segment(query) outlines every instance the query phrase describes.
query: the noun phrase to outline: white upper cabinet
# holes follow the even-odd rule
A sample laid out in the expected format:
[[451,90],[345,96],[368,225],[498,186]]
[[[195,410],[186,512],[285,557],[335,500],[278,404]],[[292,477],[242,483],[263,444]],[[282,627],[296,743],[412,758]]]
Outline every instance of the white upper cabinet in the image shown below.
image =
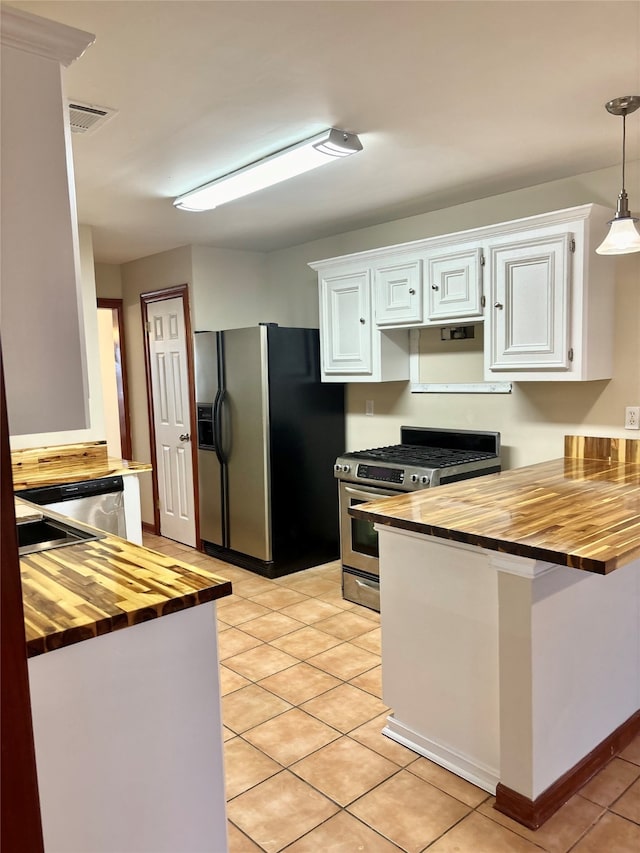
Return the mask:
[[368,377],[373,369],[372,346],[371,272],[367,269],[346,274],[331,275],[321,279],[320,288],[322,327],[322,360],[324,373],[330,375],[361,374]]
[[423,317],[422,261],[418,259],[396,263],[386,264],[374,268],[376,312],[376,322],[378,326],[397,325],[407,324],[412,325],[421,324]]
[[477,244],[449,242],[429,249],[433,241],[423,241],[423,251],[409,256],[401,254],[397,257],[377,260],[373,265],[376,324],[381,327],[447,325],[454,321],[480,322],[483,318],[482,297],[482,270],[483,254],[481,246]]
[[482,300],[482,268],[483,256],[482,247],[477,244],[461,244],[446,250],[437,249],[427,253],[425,287],[428,303],[427,320],[433,322],[466,319],[481,319],[483,315]]
[[537,218],[539,225],[504,237],[496,236],[487,244],[487,302],[485,336],[485,379],[512,381],[581,381],[611,378],[612,374],[614,289],[613,284],[613,265],[594,251],[605,230],[610,211],[593,205],[585,206]]
[[565,232],[556,236],[516,240],[489,247],[489,262],[491,273],[491,309],[493,316],[489,368],[493,370],[544,369],[553,368],[567,370],[570,364],[569,321],[571,283],[570,278],[570,259],[571,235]]
[[461,232],[311,263],[319,278],[323,378],[327,381],[380,381],[408,379],[408,328],[415,327],[485,323],[485,381],[580,381],[611,378],[612,372],[614,290],[612,260],[594,253],[612,211],[595,205],[585,205]]
[[373,275],[369,267],[361,268],[350,266],[325,269],[319,264],[321,368],[322,380],[328,382],[375,382],[409,379],[408,330],[395,329],[385,333],[378,329],[373,321],[373,303],[372,299]]

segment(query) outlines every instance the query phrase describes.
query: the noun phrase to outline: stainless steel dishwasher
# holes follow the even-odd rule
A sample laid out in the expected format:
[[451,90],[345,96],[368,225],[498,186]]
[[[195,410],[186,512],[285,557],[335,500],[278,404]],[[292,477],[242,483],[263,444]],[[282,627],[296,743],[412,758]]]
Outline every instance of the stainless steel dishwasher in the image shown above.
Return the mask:
[[25,499],[46,509],[51,509],[71,518],[88,524],[100,530],[126,538],[126,530],[123,481],[121,476],[107,477],[57,485],[24,489],[16,492],[16,496]]

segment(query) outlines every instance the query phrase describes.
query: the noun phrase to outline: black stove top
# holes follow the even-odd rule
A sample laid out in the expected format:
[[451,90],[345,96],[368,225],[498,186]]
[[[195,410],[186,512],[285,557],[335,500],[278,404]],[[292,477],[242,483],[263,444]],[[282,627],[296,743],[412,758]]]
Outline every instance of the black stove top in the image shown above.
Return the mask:
[[496,456],[495,452],[482,452],[474,450],[429,447],[407,444],[400,444],[352,452],[345,455],[353,459],[369,460],[373,462],[382,462],[432,468],[440,468],[492,458]]

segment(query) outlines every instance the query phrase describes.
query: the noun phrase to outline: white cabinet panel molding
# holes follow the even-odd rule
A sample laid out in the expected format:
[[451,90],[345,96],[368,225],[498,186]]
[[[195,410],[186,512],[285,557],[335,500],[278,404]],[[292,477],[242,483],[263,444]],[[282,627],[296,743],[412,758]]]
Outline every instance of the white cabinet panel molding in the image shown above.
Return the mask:
[[481,318],[483,313],[481,301],[482,297],[482,248],[478,246],[462,246],[457,250],[435,253],[428,258],[425,286],[428,296],[428,319],[432,321],[465,318]]
[[378,326],[409,324],[413,325],[422,323],[422,306],[423,302],[421,272],[422,265],[420,259],[410,262],[388,265],[376,268],[374,272],[375,288],[376,322]]
[[556,237],[513,241],[489,249],[491,290],[490,295],[490,310],[492,312],[490,370],[528,368],[554,368],[567,370],[570,362],[569,346],[570,250],[572,239],[567,232]]
[[323,318],[321,343],[322,347],[322,364],[325,374],[372,374],[372,316],[370,292],[371,288],[371,278],[369,270],[350,274],[331,276],[321,279],[321,302],[320,311]]

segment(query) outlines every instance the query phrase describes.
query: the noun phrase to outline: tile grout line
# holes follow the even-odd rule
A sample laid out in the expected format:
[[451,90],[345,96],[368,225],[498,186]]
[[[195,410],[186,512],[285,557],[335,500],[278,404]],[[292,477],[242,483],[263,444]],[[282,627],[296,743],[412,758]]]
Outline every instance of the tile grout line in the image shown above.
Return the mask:
[[[224,607],[217,607],[219,636],[230,628],[234,628],[253,640],[257,641],[257,645],[243,651],[266,648],[289,655],[295,662],[276,672],[272,672],[258,679],[248,677],[227,666],[228,671],[246,680],[247,684],[226,693],[221,699],[232,695],[249,686],[259,687],[274,698],[287,703],[291,707],[239,733],[228,726],[224,726],[232,736],[224,743],[238,739],[255,750],[279,768],[269,776],[241,791],[227,802],[232,802],[275,776],[285,772],[305,785],[337,809],[334,814],[322,820],[295,839],[278,848],[278,853],[285,853],[291,847],[317,830],[338,815],[344,813],[381,839],[401,851],[406,851],[389,837],[349,811],[354,804],[406,770],[412,776],[462,805],[469,811],[419,850],[425,853],[469,817],[474,814],[491,821],[494,825],[525,842],[547,853],[551,849],[535,836],[520,834],[494,817],[478,810],[491,798],[488,793],[480,803],[472,807],[437,784],[421,776],[410,768],[422,758],[418,754],[407,764],[401,765],[369,745],[352,737],[352,733],[375,720],[378,715],[368,717],[344,732],[322,718],[311,713],[302,707],[306,703],[321,698],[337,688],[347,685],[382,703],[383,699],[378,693],[351,682],[371,672],[380,666],[380,652],[367,647],[357,645],[357,639],[381,627],[377,613],[373,618],[361,614],[359,607],[342,608],[321,597],[324,593],[329,600],[332,596],[328,590],[323,593],[316,594],[303,591],[304,584],[287,585],[288,575],[277,579],[267,579],[243,569],[231,566],[228,573],[236,575],[236,580],[231,579],[234,585],[262,581],[275,585],[273,591],[291,591],[303,597],[298,601],[278,608],[255,600],[269,592],[268,588],[249,596],[233,591],[234,600],[226,605],[246,603],[264,608],[264,613],[232,625],[224,621]],[[343,807],[329,795],[296,773],[292,767],[344,738],[348,738],[352,742],[396,766],[392,773],[357,796]],[[292,710],[299,710],[333,731],[336,735],[333,741],[316,748],[287,765],[283,764],[246,739],[245,735],[261,725],[275,719]],[[347,678],[330,671],[322,669],[312,662],[314,657],[321,655],[324,650],[304,659],[273,644],[273,640],[279,640],[306,628],[314,628],[337,642],[326,651],[336,650],[346,643],[377,657],[377,663]],[[320,673],[336,679],[337,683],[298,703],[291,702],[259,682],[284,672],[301,664],[305,664]],[[308,604],[313,602],[326,603],[338,611],[313,622],[305,622],[298,619],[299,627],[289,626],[283,633],[264,641],[241,626],[256,619],[275,614],[295,618],[281,611],[297,604]],[[600,810],[589,825],[584,828],[568,847],[562,846],[562,853],[569,853],[579,848],[583,841],[604,820],[607,815],[632,827],[639,827],[638,821],[613,811],[615,806],[640,779],[639,774],[608,805],[603,806],[578,793],[581,799]],[[341,637],[320,627],[316,624],[335,617],[338,624],[341,616],[350,614],[368,620],[372,626],[350,637]],[[319,589],[324,576],[321,570],[326,566],[331,566],[332,579],[327,577],[328,586],[338,584],[336,568],[331,563],[305,570],[311,573],[307,577],[320,580]],[[266,849],[230,819],[228,820],[237,832],[258,850]],[[179,549],[180,554],[165,554],[187,561],[190,553],[195,553],[198,558],[207,557],[199,552]],[[224,575],[225,565],[222,561],[217,561],[211,570]],[[640,763],[620,755],[620,759],[630,766],[640,768]],[[225,661],[242,654],[242,651],[220,661],[220,666],[226,666]],[[170,541],[156,537],[155,542],[161,543]],[[301,578],[301,573],[292,573],[291,578]]]

